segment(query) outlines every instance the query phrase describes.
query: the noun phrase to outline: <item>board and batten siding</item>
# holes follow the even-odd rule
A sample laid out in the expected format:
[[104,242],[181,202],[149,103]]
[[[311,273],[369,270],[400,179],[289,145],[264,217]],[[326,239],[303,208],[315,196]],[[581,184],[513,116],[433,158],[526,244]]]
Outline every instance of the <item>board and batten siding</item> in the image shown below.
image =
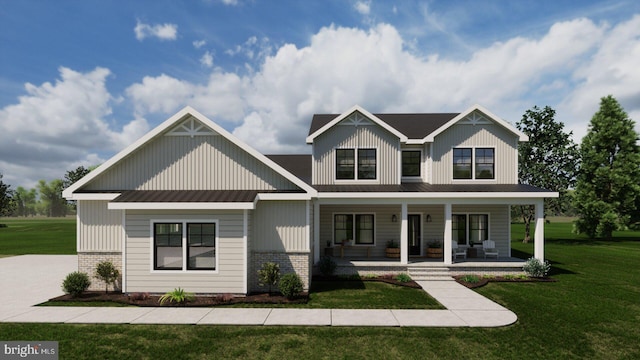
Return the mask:
[[80,200],[77,207],[78,217],[77,252],[119,252],[122,248],[122,210],[108,210],[108,201],[98,201]]
[[[434,184],[466,183],[464,182],[477,183],[482,182],[502,184],[518,184],[518,171],[517,167],[518,155],[517,147],[518,137],[500,125],[492,124],[473,125],[469,124],[456,124],[434,138],[432,163],[433,169],[432,180]],[[495,148],[495,180],[453,180],[453,148],[460,147],[482,147]]]
[[[246,268],[243,239],[244,233],[243,218],[243,211],[185,211],[176,213],[164,211],[130,211],[126,212],[126,288],[126,292],[141,292],[164,293],[178,287],[194,293],[244,293],[244,272]],[[216,252],[218,259],[218,266],[217,273],[202,271],[170,272],[156,271],[152,272],[153,263],[151,220],[204,221],[218,220],[218,242]]]
[[243,190],[247,189],[262,190],[292,190],[297,188],[294,184],[235,144],[221,136],[209,135],[207,136],[161,136],[137,150],[86,185],[82,190]]
[[377,149],[377,179],[365,181],[383,184],[399,184],[398,168],[399,162],[399,138],[377,125],[365,125],[355,126],[338,124],[314,139],[313,150],[313,184],[336,184],[335,174],[336,166],[335,149],[348,148],[372,148]]
[[309,252],[310,248],[307,225],[307,201],[260,201],[257,205],[254,214],[254,227],[251,251],[266,252]]

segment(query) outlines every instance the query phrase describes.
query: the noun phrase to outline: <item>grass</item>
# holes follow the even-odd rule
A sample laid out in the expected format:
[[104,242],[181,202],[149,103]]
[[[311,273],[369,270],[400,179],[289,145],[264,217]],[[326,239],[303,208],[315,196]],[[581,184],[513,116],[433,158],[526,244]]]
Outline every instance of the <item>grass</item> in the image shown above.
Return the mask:
[[[571,234],[571,223],[553,223],[545,225],[547,241],[546,257],[552,264],[552,276],[559,281],[551,283],[491,283],[477,291],[512,310],[518,315],[518,322],[512,326],[499,328],[381,328],[277,327],[138,325],[0,324],[1,340],[59,340],[61,358],[133,358],[146,359],[169,358],[191,359],[212,358],[301,358],[310,359],[337,358],[344,359],[359,358],[510,359],[640,359],[640,301],[640,280],[638,269],[640,262],[640,232],[617,233],[613,242],[589,239]],[[533,244],[521,244],[516,233],[520,225],[514,224],[513,250],[525,258],[533,255]]]
[[0,223],[8,225],[0,229],[0,256],[31,254],[76,254],[76,219],[70,217],[66,218],[0,218]]

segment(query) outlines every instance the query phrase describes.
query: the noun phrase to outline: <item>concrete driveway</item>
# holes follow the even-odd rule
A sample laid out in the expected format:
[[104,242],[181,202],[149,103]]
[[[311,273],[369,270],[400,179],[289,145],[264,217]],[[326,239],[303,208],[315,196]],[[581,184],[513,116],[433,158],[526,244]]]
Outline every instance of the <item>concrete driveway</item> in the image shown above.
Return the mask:
[[0,321],[4,319],[30,311],[30,307],[48,300],[64,293],[61,288],[62,282],[67,274],[77,270],[77,255],[23,255],[4,258],[0,258],[0,305]]

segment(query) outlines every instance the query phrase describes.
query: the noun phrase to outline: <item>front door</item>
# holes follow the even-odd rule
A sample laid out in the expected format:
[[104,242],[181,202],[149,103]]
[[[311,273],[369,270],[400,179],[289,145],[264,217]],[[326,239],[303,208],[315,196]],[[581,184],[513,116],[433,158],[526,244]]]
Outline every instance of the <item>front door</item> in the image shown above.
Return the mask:
[[421,216],[417,214],[409,214],[408,217],[408,232],[409,256],[421,256]]

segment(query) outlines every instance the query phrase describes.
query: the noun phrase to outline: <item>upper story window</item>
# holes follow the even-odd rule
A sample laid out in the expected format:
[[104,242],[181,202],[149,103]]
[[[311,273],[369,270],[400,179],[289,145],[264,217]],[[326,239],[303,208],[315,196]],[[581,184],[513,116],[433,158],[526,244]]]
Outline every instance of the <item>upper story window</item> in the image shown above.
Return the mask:
[[402,151],[402,177],[421,177],[421,151],[415,151]]
[[495,179],[495,149],[491,148],[453,148],[453,179]]
[[377,177],[377,153],[376,149],[336,149],[336,180],[375,180]]

